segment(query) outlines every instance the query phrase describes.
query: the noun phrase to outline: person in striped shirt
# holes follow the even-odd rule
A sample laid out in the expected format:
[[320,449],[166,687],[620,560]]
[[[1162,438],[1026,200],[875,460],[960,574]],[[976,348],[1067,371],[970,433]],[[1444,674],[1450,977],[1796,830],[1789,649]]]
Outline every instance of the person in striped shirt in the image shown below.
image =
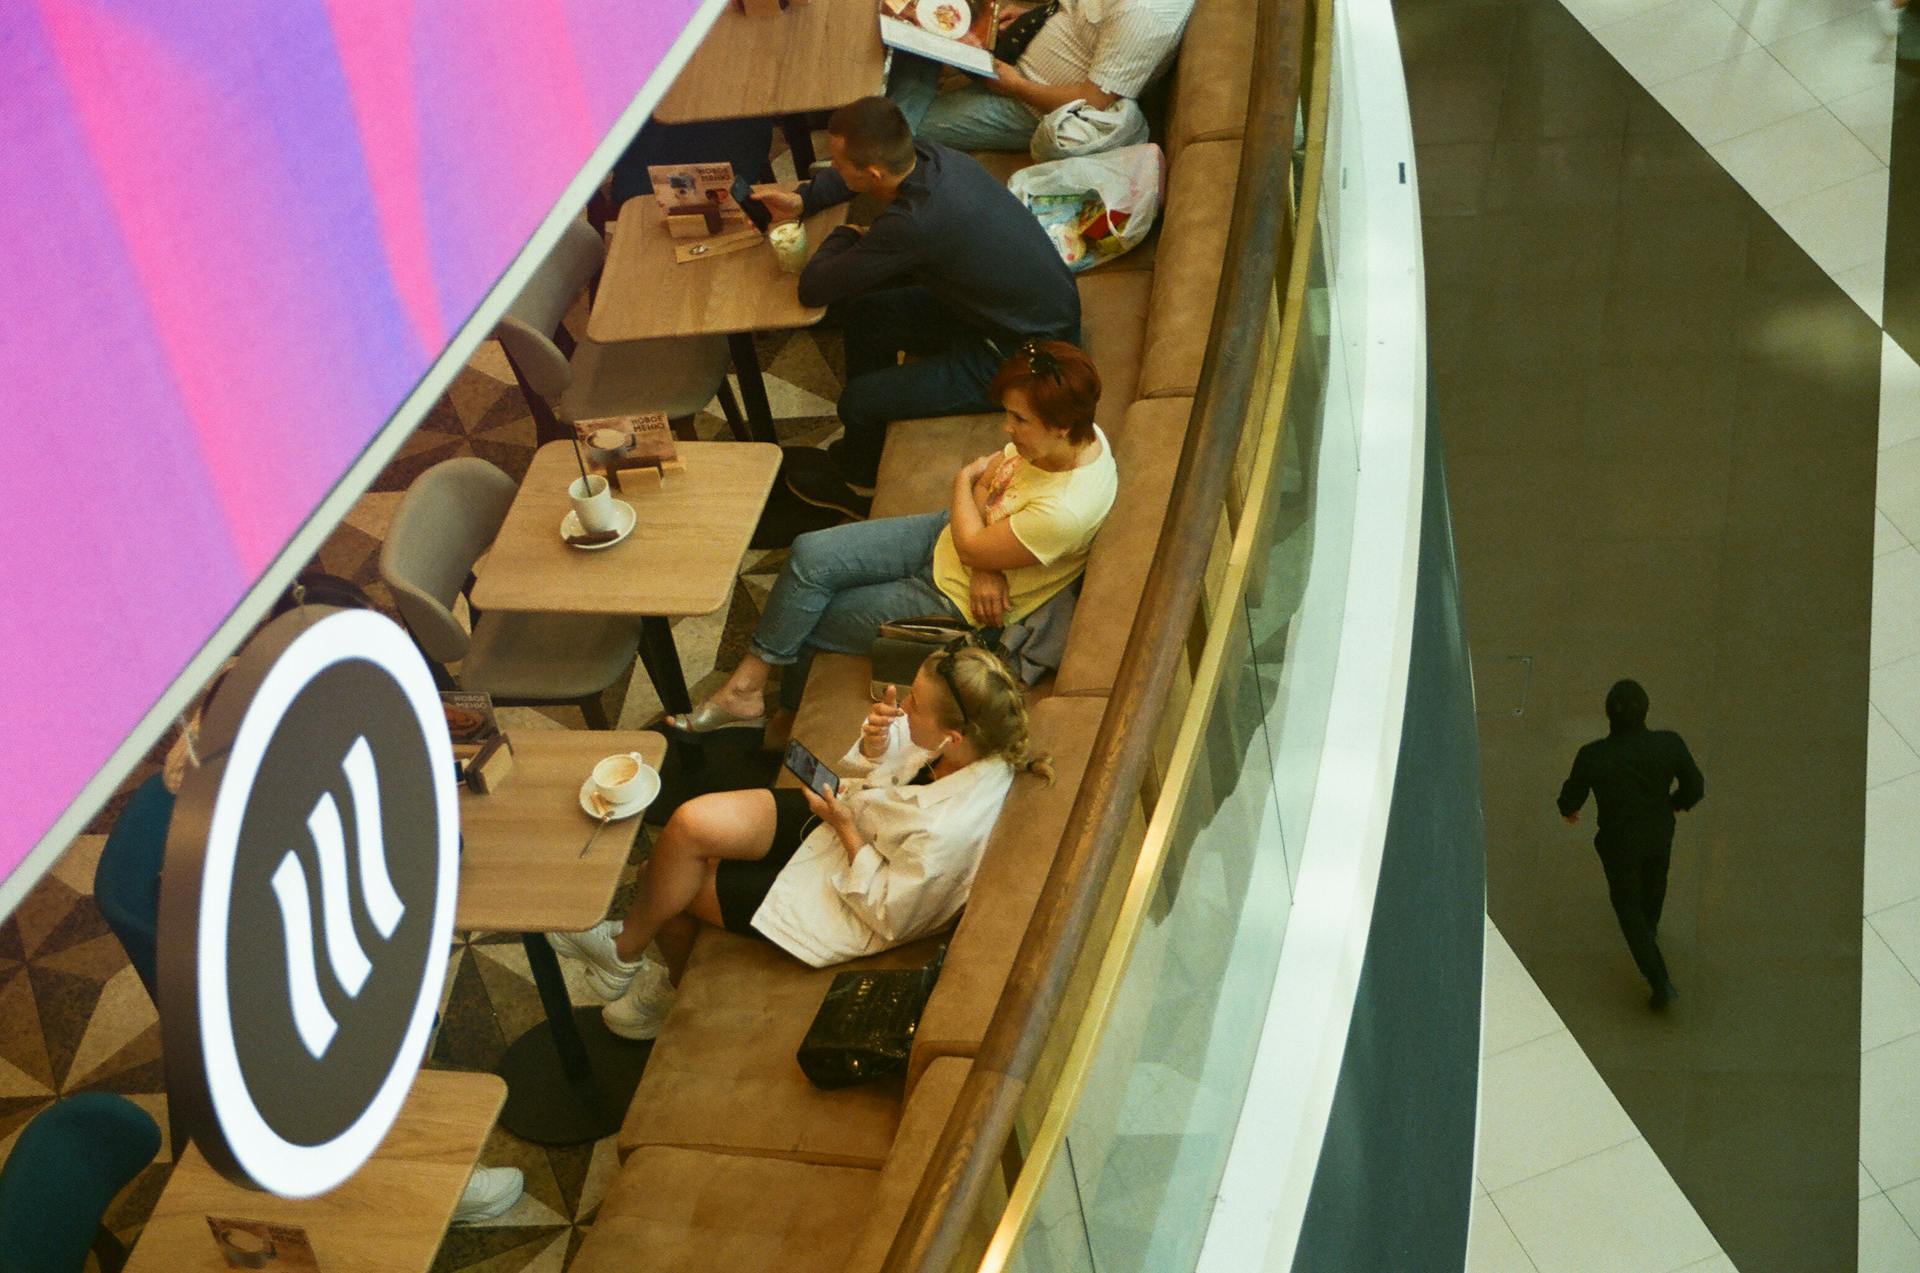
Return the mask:
[[940,91],[941,66],[927,59],[896,51],[887,91],[906,116],[917,139],[936,141],[962,150],[1026,150],[1040,118],[1077,99],[1104,110],[1124,98],[1135,98],[1170,66],[1195,0],[1056,0],[1051,15],[1014,63],[995,60],[996,76]]

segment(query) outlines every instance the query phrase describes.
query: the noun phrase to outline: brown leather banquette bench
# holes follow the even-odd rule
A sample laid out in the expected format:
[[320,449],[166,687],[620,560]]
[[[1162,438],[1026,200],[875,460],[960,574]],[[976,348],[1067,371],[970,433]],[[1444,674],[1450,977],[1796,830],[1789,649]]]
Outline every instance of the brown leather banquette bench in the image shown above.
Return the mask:
[[[1033,742],[1056,760],[1057,782],[1018,778],[981,864],[968,907],[951,933],[838,968],[814,971],[766,942],[704,929],[617,1140],[623,1164],[572,1267],[580,1273],[870,1273],[879,1269],[995,1009],[1054,855],[1111,690],[1158,537],[1212,326],[1245,128],[1255,24],[1255,0],[1198,0],[1172,77],[1162,143],[1169,164],[1162,221],[1146,245],[1079,276],[1085,344],[1105,386],[1096,418],[1115,447],[1121,483],[1115,509],[1093,546],[1063,665],[1033,714]],[[904,1080],[830,1093],[809,1086],[793,1056],[834,974],[848,969],[924,963],[940,940],[951,940],[941,976],[924,1014]],[[939,509],[960,464],[1003,443],[997,414],[907,421],[890,429],[872,515],[900,515]],[[825,654],[815,660],[794,735],[820,755],[838,755],[850,744],[869,705],[867,660]],[[982,156],[1003,177],[1024,164],[1023,156]]]

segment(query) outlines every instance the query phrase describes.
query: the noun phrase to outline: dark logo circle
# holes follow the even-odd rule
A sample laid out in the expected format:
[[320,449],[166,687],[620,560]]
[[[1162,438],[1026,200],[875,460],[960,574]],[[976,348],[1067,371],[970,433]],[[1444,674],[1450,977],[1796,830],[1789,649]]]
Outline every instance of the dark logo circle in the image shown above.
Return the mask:
[[383,1083],[410,1021],[432,937],[438,829],[427,747],[402,690],[384,669],[362,658],[333,664],[310,680],[288,706],[266,749],[242,820],[229,914],[227,979],[241,1073],[269,1128],[294,1144],[322,1145],[348,1130]]
[[[457,813],[444,717],[426,664],[398,626],[371,611],[337,611],[317,620],[296,612],[268,626],[228,676],[250,692],[219,765],[194,772],[183,785],[163,881],[163,920],[191,933],[189,957],[162,951],[163,1023],[168,1033],[168,1079],[189,1088],[187,1108],[206,1115],[193,1130],[216,1167],[238,1179],[290,1197],[323,1193],[353,1173],[384,1137],[413,1083],[442,983],[457,883]],[[174,848],[199,855],[197,878],[175,878]],[[193,1020],[191,1044],[174,1054],[178,1008]],[[230,708],[224,687],[214,707]]]

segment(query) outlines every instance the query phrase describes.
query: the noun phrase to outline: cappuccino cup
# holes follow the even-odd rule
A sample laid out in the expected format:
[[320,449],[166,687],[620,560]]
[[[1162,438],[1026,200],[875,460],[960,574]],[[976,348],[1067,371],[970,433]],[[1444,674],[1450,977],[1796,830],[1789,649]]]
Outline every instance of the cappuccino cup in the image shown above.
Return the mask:
[[606,801],[615,806],[623,806],[643,797],[648,798],[658,790],[658,777],[637,753],[627,753],[606,757],[596,764],[591,775],[594,788]]
[[590,533],[598,533],[619,529],[620,519],[605,476],[596,474],[585,478],[576,479],[569,485],[569,494],[574,511],[583,531]]

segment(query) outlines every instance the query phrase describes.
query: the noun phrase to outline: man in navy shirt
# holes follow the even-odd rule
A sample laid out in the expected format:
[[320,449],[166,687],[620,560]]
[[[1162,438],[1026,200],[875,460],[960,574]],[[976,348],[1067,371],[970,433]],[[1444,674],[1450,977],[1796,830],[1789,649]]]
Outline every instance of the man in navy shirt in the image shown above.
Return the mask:
[[1645,728],[1649,697],[1637,681],[1621,680],[1610,688],[1605,701],[1610,734],[1580,748],[1557,801],[1563,820],[1574,826],[1590,790],[1598,804],[1594,843],[1607,878],[1611,902],[1638,969],[1651,986],[1650,1007],[1661,1009],[1678,996],[1657,944],[1656,933],[1664,901],[1676,812],[1690,811],[1704,795],[1704,780],[1683,739],[1675,732]]
[[[1035,217],[973,158],[937,143],[915,142],[903,115],[890,100],[876,95],[837,110],[828,122],[832,165],[795,193],[768,194],[760,200],[776,218],[791,218],[859,198],[848,224],[827,234],[798,280],[802,303],[830,306],[830,317],[844,327],[848,381],[837,406],[846,434],[828,449],[828,464],[794,447],[784,472],[787,484],[802,500],[865,517],[888,424],[895,420],[994,410],[986,391],[1001,363],[1029,338],[1079,340],[1080,306],[1073,276]],[[867,225],[856,225],[862,205],[877,209]]]

